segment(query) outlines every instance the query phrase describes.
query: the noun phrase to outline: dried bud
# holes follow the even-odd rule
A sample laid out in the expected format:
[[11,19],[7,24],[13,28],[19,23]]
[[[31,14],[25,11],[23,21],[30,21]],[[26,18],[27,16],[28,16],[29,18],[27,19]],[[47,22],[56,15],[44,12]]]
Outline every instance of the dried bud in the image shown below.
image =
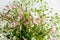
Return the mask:
[[19,29],[21,32],[22,28],[21,25]]
[[24,24],[28,29],[29,23],[29,22],[27,22],[25,23]]
[[10,6],[7,5],[4,7],[8,8]]
[[3,14],[2,17],[4,19],[8,18],[7,17],[7,14]]
[[45,16],[41,16],[41,21],[39,22],[43,23],[44,17]]
[[11,22],[14,18],[12,17],[10,18]]
[[28,21],[31,21],[32,19],[32,17],[30,15]]
[[4,8],[8,11],[10,11],[10,7],[8,5],[4,6],[7,8]]

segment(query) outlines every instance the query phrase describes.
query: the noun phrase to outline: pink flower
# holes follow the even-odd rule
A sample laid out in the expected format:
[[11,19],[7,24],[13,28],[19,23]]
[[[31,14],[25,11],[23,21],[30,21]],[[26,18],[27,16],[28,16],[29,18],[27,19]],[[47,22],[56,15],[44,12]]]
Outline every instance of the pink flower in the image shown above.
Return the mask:
[[23,12],[21,11],[19,11],[18,15],[18,19],[21,19],[22,17]]
[[17,26],[18,25],[20,24],[16,21],[11,23],[10,24],[11,29],[12,28]]
[[22,15],[18,15],[18,19],[22,19]]
[[37,19],[33,19],[33,23],[35,24],[39,24],[38,23]]
[[53,34],[56,30],[56,28],[52,28],[51,31]]
[[13,28],[14,27],[14,23],[10,23],[10,27]]
[[23,14],[22,10],[20,10],[18,14],[21,15]]
[[16,21],[15,23],[14,21],[15,26],[19,25],[20,24]]

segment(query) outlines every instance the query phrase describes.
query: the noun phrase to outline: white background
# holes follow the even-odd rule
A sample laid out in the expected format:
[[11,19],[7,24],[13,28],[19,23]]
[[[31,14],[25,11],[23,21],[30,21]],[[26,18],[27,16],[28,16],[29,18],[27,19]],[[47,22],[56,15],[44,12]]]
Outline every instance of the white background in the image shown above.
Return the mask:
[[[52,7],[54,10],[54,12],[60,12],[60,0],[44,0],[48,2],[48,6]],[[0,0],[0,12],[4,6],[8,4],[9,4],[9,2],[15,1],[13,0]]]

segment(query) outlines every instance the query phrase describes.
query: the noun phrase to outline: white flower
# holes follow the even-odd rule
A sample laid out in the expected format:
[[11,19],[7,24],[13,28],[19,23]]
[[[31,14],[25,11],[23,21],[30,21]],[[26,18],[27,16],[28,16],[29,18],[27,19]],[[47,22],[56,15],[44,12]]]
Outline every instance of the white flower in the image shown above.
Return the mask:
[[32,15],[35,15],[35,12],[31,12]]
[[49,40],[53,40],[53,37],[51,35]]
[[35,2],[32,7],[34,10],[36,8],[38,11],[40,9],[41,3],[39,2]]
[[0,34],[0,37],[3,38],[4,38],[3,34]]
[[48,37],[46,34],[45,38],[47,39]]
[[34,18],[38,18],[39,16],[37,12],[31,12],[31,14],[33,17]]
[[33,36],[31,40],[36,40]]

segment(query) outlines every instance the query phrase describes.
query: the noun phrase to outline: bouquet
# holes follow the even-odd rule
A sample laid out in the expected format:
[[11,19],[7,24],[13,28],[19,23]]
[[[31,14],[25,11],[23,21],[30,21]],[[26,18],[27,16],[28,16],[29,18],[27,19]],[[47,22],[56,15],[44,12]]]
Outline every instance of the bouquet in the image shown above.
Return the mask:
[[3,11],[4,12],[0,14],[0,19],[1,17],[2,21],[6,22],[5,23],[4,27],[0,30],[2,30],[1,33],[2,31],[5,35],[4,36],[11,40],[53,40],[53,38],[51,34],[51,33],[55,33],[56,30],[60,28],[56,26],[58,25],[56,24],[59,24],[60,23],[59,20],[60,22],[59,15],[58,13],[55,13],[52,17],[51,13],[52,15],[52,11],[50,11],[54,9],[48,7],[46,2],[43,2],[43,0],[26,0],[28,1],[24,0],[20,0],[20,2],[16,1],[18,2],[14,1],[11,5],[6,5],[6,6]]

